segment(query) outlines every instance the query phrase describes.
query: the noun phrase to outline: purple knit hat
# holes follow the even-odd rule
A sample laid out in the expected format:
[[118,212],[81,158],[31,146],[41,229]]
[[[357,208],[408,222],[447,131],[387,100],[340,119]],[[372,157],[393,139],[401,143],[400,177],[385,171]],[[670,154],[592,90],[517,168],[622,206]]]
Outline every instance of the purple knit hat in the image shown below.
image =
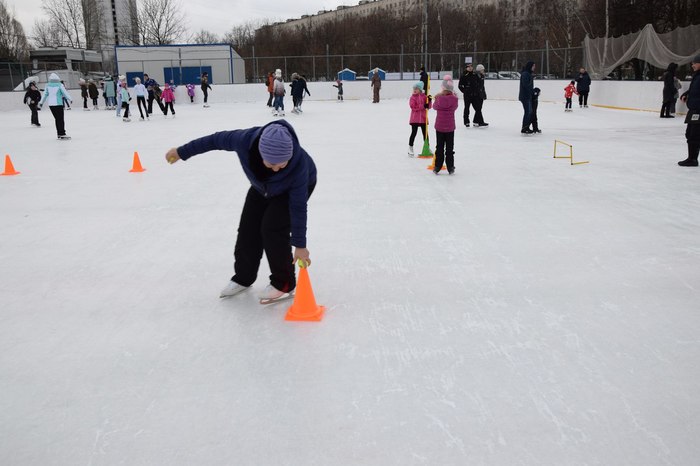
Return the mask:
[[259,142],[259,150],[263,160],[271,164],[278,164],[286,162],[292,158],[293,152],[293,140],[289,131],[285,126],[278,124],[272,124],[263,129]]

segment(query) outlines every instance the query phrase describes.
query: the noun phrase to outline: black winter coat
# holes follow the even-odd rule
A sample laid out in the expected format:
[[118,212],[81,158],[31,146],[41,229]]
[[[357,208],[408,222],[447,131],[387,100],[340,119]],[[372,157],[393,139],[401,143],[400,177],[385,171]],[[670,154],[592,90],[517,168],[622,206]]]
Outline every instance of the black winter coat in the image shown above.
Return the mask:
[[34,89],[34,90],[30,88],[26,91],[23,102],[28,105],[36,105],[41,99],[41,94],[38,90]]
[[529,61],[521,71],[520,83],[519,100],[522,102],[528,102],[532,100],[534,84],[532,73],[534,62]]
[[673,101],[676,93],[675,82],[675,70],[677,69],[677,65],[675,63],[671,63],[666,70],[663,75],[663,102],[668,102]]
[[580,93],[586,93],[590,91],[591,79],[587,72],[583,72],[578,74],[577,78],[575,80],[577,84],[577,91]]
[[700,112],[700,70],[694,72],[688,91],[682,94],[682,96],[687,98],[686,104],[689,110],[696,112]]
[[480,81],[478,76],[473,72],[465,72],[460,79],[458,85],[459,90],[463,93],[465,98],[473,98],[479,96]]

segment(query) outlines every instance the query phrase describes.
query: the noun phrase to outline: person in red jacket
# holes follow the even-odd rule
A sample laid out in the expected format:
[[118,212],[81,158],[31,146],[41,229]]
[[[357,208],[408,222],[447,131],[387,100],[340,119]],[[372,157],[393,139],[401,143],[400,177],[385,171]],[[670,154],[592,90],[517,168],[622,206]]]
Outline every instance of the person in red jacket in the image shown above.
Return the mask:
[[566,112],[572,112],[572,98],[573,94],[579,94],[576,88],[574,79],[564,88],[565,92],[565,96],[566,100],[565,109]]

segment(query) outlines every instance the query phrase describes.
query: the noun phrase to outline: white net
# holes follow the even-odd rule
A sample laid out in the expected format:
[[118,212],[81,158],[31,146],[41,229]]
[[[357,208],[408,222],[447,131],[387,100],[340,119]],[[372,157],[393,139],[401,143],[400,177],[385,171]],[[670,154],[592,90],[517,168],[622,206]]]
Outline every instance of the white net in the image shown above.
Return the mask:
[[592,39],[587,36],[584,40],[584,50],[588,72],[593,79],[600,79],[606,76],[617,67],[634,58],[641,59],[658,68],[665,69],[672,62],[681,65],[690,62],[692,58],[700,53],[700,25],[693,25],[676,29],[668,33],[658,35],[648,23],[641,31],[614,38],[602,38]]

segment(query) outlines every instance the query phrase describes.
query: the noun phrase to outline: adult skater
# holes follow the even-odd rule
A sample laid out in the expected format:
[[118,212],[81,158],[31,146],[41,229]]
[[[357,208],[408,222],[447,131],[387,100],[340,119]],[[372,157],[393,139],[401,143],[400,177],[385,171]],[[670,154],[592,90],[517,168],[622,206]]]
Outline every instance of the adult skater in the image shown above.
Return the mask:
[[274,87],[275,77],[273,71],[269,72],[266,81],[266,85],[269,96],[267,103],[267,107],[272,107],[272,103],[274,98]]
[[156,88],[158,87],[158,83],[154,79],[150,78],[148,74],[144,73],[144,79],[143,83],[147,90],[148,96],[148,115],[152,114],[153,110],[153,101],[155,100],[159,107],[162,112],[164,112],[164,108],[160,100],[156,95]]
[[487,97],[485,89],[485,68],[482,64],[478,64],[476,68],[475,74],[478,79],[478,87],[477,98],[475,102],[475,108],[474,127],[486,127],[490,125],[484,121],[482,112],[483,104]]
[[459,78],[458,89],[462,92],[464,101],[463,122],[465,127],[470,127],[470,107],[473,106],[475,111],[474,121],[476,126],[479,117],[483,123],[483,118],[480,114],[480,108],[478,108],[479,90],[479,78],[474,74],[472,63],[466,65],[463,75]]
[[590,76],[587,72],[584,67],[581,67],[577,76],[575,80],[576,82],[576,86],[579,97],[579,102],[580,108],[589,108],[587,103],[590,90],[591,80]]
[[98,103],[99,93],[96,85],[94,81],[95,80],[90,79],[89,81],[88,79],[88,94],[91,100],[92,100],[93,110],[98,110]]
[[675,82],[675,75],[678,65],[675,63],[670,63],[663,74],[662,106],[660,114],[660,118],[674,118],[671,114],[671,108],[674,104],[676,91]]
[[203,107],[209,107],[208,100],[208,90],[212,89],[209,83],[209,79],[208,74],[207,72],[203,72],[201,78],[201,89],[203,93],[204,97],[203,102]]
[[373,89],[373,103],[379,103],[380,99],[381,79],[379,75],[379,69],[375,67],[371,81],[371,86]]
[[294,262],[300,261],[306,266],[311,264],[306,238],[307,216],[307,202],[316,185],[316,167],[311,157],[300,145],[292,126],[282,119],[260,127],[220,132],[194,140],[180,147],[170,149],[166,154],[166,159],[170,164],[213,150],[236,151],[243,170],[251,185],[246,197],[240,220],[234,254],[234,275],[221,292],[220,297],[233,296],[249,288],[256,280],[261,259],[264,251],[267,258],[271,273],[270,282],[260,297],[262,305],[290,296],[296,285]]
[[55,73],[51,73],[49,77],[49,82],[46,87],[39,105],[39,110],[43,106],[44,102],[48,102],[49,107],[53,116],[54,116],[58,139],[71,139],[66,134],[65,130],[64,115],[64,102],[72,103],[72,98],[68,93],[61,81],[59,76]]
[[677,163],[681,166],[698,167],[698,155],[700,151],[700,54],[693,58],[691,65],[694,73],[688,90],[681,95],[681,101],[686,103],[688,110],[685,121],[687,125],[685,135],[686,135],[688,150],[688,158]]
[[41,98],[41,94],[37,88],[36,84],[33,80],[29,85],[24,97],[24,103],[28,105],[30,109],[31,113],[31,125],[37,127],[41,126],[39,122],[38,115],[37,107]]
[[88,104],[87,105],[88,97],[88,85],[84,78],[80,78],[79,82],[79,86],[81,90],[81,96],[83,100],[83,107],[84,111],[89,111]]
[[526,134],[532,134],[533,132],[529,127],[531,123],[532,105],[532,97],[534,84],[533,77],[533,73],[535,69],[535,65],[533,61],[528,61],[521,71],[519,94],[519,99],[523,107],[524,112],[521,129],[521,133]]

